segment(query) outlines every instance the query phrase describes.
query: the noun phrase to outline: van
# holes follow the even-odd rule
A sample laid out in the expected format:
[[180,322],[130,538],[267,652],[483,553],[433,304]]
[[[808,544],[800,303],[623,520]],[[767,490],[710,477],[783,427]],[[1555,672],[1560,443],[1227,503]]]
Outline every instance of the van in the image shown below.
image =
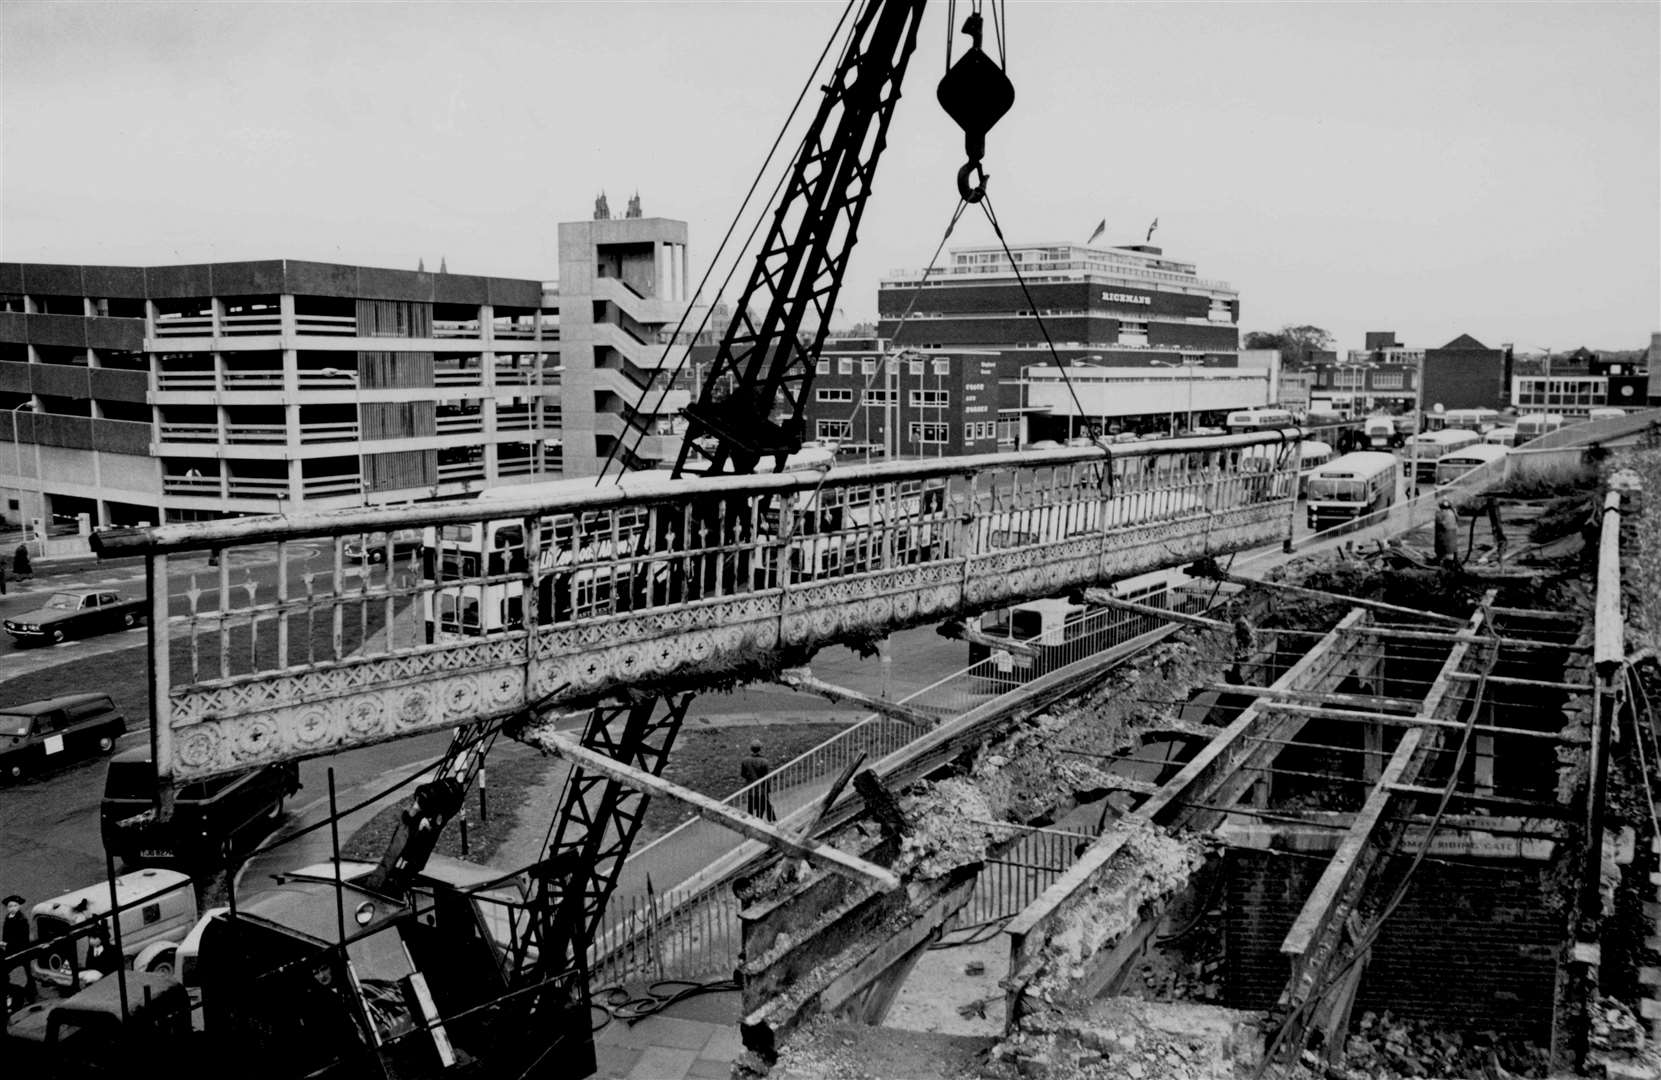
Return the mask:
[[140,747],[116,755],[109,764],[99,818],[105,850],[128,866],[164,864],[194,868],[219,865],[227,846],[236,853],[248,850],[283,818],[285,800],[300,789],[296,762],[276,763],[241,772],[186,782],[177,791],[172,819],[164,825],[155,819],[156,779],[148,748]]
[[[149,868],[117,876],[112,885],[120,909],[119,928],[124,965],[134,971],[172,975],[177,947],[198,919],[194,885],[186,874],[173,870]],[[72,993],[97,978],[97,973],[89,970],[88,952],[93,931],[101,928],[112,948],[116,937],[110,925],[112,882],[102,881],[36,904],[30,912],[31,927],[38,952],[27,961],[36,983]]]
[[15,780],[48,766],[86,756],[111,752],[126,729],[125,718],[107,694],[88,693],[63,696],[0,708],[0,775]]

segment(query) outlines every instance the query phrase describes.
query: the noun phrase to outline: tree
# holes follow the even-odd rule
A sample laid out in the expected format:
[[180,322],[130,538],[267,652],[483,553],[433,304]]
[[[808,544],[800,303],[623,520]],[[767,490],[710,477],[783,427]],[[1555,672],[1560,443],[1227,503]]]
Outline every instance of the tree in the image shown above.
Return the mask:
[[1280,351],[1284,362],[1291,368],[1305,367],[1313,363],[1318,353],[1330,350],[1334,342],[1333,336],[1322,328],[1312,325],[1288,326],[1276,331],[1251,331],[1244,336],[1243,347],[1247,349],[1275,349]]

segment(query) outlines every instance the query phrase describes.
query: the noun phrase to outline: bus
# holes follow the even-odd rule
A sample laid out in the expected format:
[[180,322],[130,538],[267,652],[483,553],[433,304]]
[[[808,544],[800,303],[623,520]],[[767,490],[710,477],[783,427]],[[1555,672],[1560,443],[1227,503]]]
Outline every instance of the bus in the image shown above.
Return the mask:
[[1436,463],[1435,480],[1437,485],[1447,484],[1468,472],[1505,458],[1509,452],[1507,447],[1486,442],[1476,444],[1444,456]]
[[1394,454],[1375,451],[1361,451],[1342,456],[1312,472],[1307,483],[1307,523],[1311,529],[1321,530],[1345,523],[1386,508],[1395,502],[1400,474],[1400,463]]
[[1364,433],[1368,446],[1375,450],[1394,449],[1400,447],[1406,438],[1413,433],[1413,418],[1409,416],[1374,415],[1367,418],[1364,423]]
[[1435,478],[1437,464],[1443,457],[1480,443],[1482,438],[1478,433],[1463,429],[1445,428],[1438,431],[1420,433],[1405,446],[1405,453],[1410,463],[1412,477],[1419,483],[1431,483]]
[[1308,479],[1315,470],[1331,462],[1335,456],[1332,448],[1328,443],[1314,440],[1307,440],[1300,443],[1299,456],[1297,495],[1300,499],[1306,497]]
[[1519,417],[1516,426],[1517,433],[1516,445],[1521,445],[1549,432],[1555,431],[1564,426],[1564,418],[1561,414],[1549,413],[1530,413]]
[[1499,425],[1500,415],[1498,410],[1482,408],[1449,409],[1442,415],[1442,429],[1460,429],[1473,431],[1483,434]]
[[1262,408],[1235,411],[1228,414],[1225,424],[1227,432],[1233,434],[1288,428],[1297,426],[1297,421],[1289,410],[1281,409]]
[[1518,434],[1517,429],[1512,426],[1491,428],[1483,437],[1484,444],[1495,445],[1508,448],[1516,445]]
[[[1005,693],[1038,677],[1157,628],[1164,622],[1156,617],[1078,603],[1066,598],[1048,598],[1026,602],[983,614],[979,621],[980,634],[993,639],[1005,639],[1027,646],[1019,651],[1001,649],[982,641],[971,641],[967,647],[974,688],[980,693]],[[1172,608],[1170,591],[1178,576],[1175,570],[1161,570],[1117,581],[1106,588],[1118,598],[1164,609]]]

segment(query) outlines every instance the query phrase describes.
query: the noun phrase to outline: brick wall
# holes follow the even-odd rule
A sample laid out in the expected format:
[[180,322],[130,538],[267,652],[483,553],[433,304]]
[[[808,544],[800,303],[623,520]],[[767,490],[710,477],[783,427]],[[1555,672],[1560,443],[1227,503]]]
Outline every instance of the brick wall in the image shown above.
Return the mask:
[[[1545,910],[1542,868],[1424,862],[1415,874],[1413,887],[1378,939],[1353,1012],[1389,1010],[1397,1016],[1441,1021],[1451,1027],[1512,1032],[1543,1039],[1549,1034],[1558,946],[1565,932],[1560,919]],[[1235,850],[1230,853],[1226,938],[1226,1004],[1242,1008],[1270,1008],[1276,1003],[1290,973],[1278,947],[1325,866],[1320,859]]]
[[1441,403],[1446,409],[1469,408],[1506,408],[1509,387],[1503,385],[1503,354],[1498,350],[1428,350],[1424,362],[1424,393],[1422,399],[1426,411]]

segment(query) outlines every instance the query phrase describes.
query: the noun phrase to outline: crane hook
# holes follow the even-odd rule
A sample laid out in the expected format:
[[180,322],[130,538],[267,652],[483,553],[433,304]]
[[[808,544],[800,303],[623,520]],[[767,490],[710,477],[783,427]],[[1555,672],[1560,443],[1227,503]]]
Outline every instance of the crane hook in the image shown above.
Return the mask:
[[960,196],[967,202],[979,202],[985,197],[986,175],[981,164],[985,151],[987,133],[1012,106],[1015,96],[1014,87],[1001,67],[982,50],[982,15],[972,11],[960,31],[971,38],[972,46],[944,75],[937,88],[937,99],[947,114],[964,130],[967,162],[959,171],[957,180]]

